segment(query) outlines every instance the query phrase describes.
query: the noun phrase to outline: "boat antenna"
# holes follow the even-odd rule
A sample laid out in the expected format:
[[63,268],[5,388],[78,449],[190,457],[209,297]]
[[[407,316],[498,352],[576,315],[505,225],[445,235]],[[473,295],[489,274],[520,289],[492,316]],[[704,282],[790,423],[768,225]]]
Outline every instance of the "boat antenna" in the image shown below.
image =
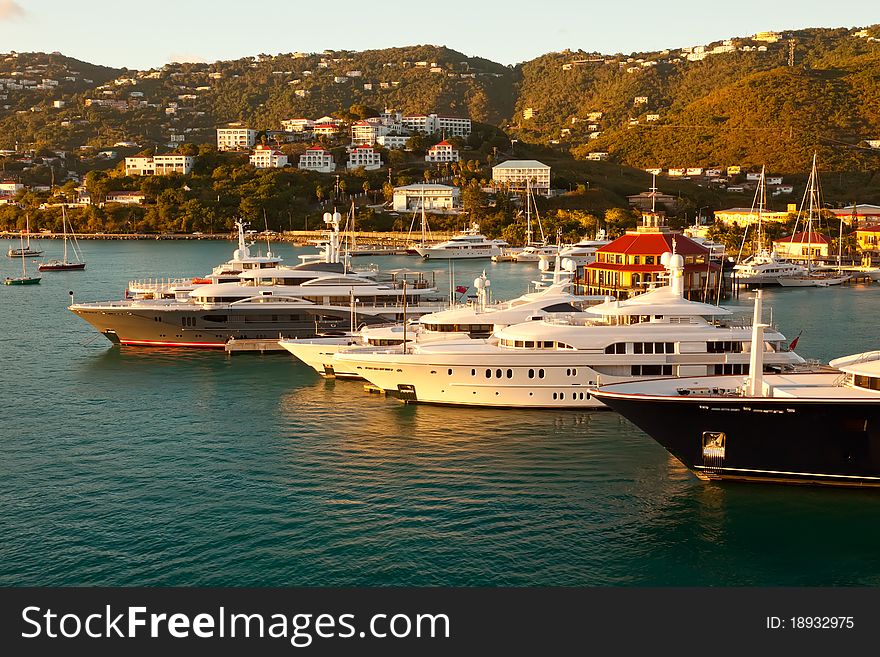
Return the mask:
[[749,375],[744,386],[746,396],[763,396],[763,349],[764,345],[763,332],[768,325],[762,323],[762,289],[757,289],[755,299],[752,331]]

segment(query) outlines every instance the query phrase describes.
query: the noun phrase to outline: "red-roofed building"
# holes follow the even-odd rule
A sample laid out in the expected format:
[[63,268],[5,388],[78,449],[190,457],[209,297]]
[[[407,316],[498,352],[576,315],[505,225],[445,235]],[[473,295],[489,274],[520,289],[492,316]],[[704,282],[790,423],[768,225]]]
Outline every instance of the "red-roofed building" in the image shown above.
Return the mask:
[[452,145],[444,139],[444,140],[429,148],[425,157],[425,161],[430,163],[455,162],[459,162],[459,151],[454,149]]
[[336,169],[336,165],[333,155],[322,147],[317,145],[309,148],[299,157],[298,168],[304,170],[309,170],[324,173],[333,173]]
[[356,146],[348,149],[349,159],[346,166],[350,170],[363,167],[366,170],[376,170],[382,167],[381,155],[371,146]]
[[597,250],[596,261],[586,266],[584,270],[586,294],[610,295],[620,299],[624,299],[655,286],[666,284],[666,269],[661,262],[662,253],[675,252],[684,258],[684,287],[686,297],[690,299],[703,299],[706,289],[713,291],[717,290],[720,273],[719,265],[709,262],[709,250],[684,235],[674,233],[666,227],[664,213],[647,211],[643,214],[642,225]]
[[282,168],[288,165],[288,159],[287,155],[280,151],[274,149],[268,145],[258,144],[250,156],[250,163],[257,168]]
[[828,257],[831,241],[828,237],[814,231],[809,233],[801,232],[773,241],[773,246],[780,258],[792,260],[806,260]]

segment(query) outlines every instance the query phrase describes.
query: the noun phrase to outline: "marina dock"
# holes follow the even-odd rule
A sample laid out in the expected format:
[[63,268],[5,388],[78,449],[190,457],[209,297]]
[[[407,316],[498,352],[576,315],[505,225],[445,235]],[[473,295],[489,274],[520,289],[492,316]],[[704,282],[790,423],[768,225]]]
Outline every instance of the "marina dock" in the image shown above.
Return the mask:
[[284,350],[278,343],[278,339],[239,339],[231,338],[226,344],[224,348],[227,354],[250,352],[257,352],[261,353],[270,352],[283,352]]

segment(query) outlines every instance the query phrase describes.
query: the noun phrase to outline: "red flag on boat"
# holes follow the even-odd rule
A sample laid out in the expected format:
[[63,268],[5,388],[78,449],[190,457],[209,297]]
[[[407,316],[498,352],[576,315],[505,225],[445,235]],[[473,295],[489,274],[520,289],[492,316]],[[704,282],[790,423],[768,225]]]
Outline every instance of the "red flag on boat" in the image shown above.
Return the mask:
[[466,286],[462,286],[460,285],[455,287],[455,289],[457,293],[462,294],[466,293],[468,289]]
[[788,348],[789,351],[793,351],[795,348],[798,342],[799,338],[803,332],[803,330],[802,329],[794,339],[793,339]]

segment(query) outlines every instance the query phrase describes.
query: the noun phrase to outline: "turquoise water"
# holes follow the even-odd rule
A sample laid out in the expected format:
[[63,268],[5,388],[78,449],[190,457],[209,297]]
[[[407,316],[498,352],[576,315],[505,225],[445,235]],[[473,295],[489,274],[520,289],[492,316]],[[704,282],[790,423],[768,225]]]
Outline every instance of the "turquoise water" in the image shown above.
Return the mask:
[[[847,584],[880,585],[880,493],[762,485],[708,484],[697,480],[652,441],[614,413],[462,409],[407,405],[369,394],[356,382],[326,381],[285,354],[226,356],[217,352],[117,349],[66,309],[69,289],[82,301],[121,297],[128,279],[160,274],[201,275],[231,254],[231,242],[85,242],[86,272],[45,273],[41,286],[0,288],[0,430],[0,585],[820,585]],[[786,336],[804,330],[798,346],[803,356],[824,359],[878,346],[874,331],[880,303],[880,286],[768,291],[767,301]],[[470,280],[485,266],[498,298],[519,295],[537,270],[513,263],[457,263],[456,285]],[[440,270],[438,285],[448,287],[447,266],[400,257],[359,260]],[[3,258],[0,276],[16,272],[18,262]],[[279,246],[288,263],[302,250]]]

